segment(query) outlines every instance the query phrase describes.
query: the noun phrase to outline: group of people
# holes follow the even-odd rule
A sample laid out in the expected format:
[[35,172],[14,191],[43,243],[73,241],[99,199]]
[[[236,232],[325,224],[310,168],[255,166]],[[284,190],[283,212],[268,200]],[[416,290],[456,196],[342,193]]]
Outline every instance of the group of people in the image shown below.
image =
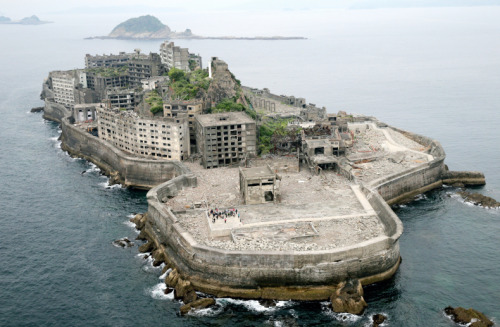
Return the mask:
[[227,223],[227,218],[232,217],[237,217],[241,223],[241,220],[240,213],[238,213],[238,209],[233,208],[231,209],[220,209],[216,208],[214,209],[210,209],[208,212],[208,217],[212,219],[212,223],[214,223],[219,219],[224,219],[224,223]]

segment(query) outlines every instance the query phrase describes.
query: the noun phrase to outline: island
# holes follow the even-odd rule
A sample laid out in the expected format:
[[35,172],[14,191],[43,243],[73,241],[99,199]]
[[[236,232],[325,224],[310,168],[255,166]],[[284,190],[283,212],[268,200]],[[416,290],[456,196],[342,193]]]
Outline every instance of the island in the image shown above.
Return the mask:
[[43,21],[39,19],[36,15],[31,15],[33,16],[22,18],[21,20],[15,21],[11,20],[9,17],[1,16],[0,17],[0,24],[10,24],[31,25],[38,25],[51,23],[53,22],[47,21]]
[[209,58],[207,67],[203,68],[201,57],[167,41],[161,44],[159,53],[123,52],[118,54],[85,56],[85,68],[66,71],[52,71],[43,83],[44,117],[61,123],[61,148],[73,156],[84,158],[94,163],[114,182],[132,188],[147,189],[148,211],[131,219],[140,231],[138,239],[146,241],[138,250],[154,258],[154,266],[163,265],[167,290],[185,303],[180,313],[213,304],[213,296],[268,300],[330,301],[334,311],[361,314],[367,305],[363,297],[363,286],[392,278],[401,263],[399,241],[404,227],[390,205],[412,200],[418,194],[449,184],[485,185],[485,177],[481,172],[451,172],[445,164],[445,151],[437,140],[390,126],[370,116],[340,112],[330,113],[301,97],[274,94],[270,90],[244,86],[229,69],[229,64],[217,57]]
[[191,30],[187,29],[182,32],[176,32],[171,30],[168,26],[164,24],[157,18],[151,15],[146,15],[135,18],[128,19],[128,20],[119,24],[106,36],[99,36],[89,37],[86,39],[141,39],[145,40],[156,39],[208,39],[231,40],[282,40],[305,39],[305,37],[295,36],[261,36],[249,37],[227,36],[202,36],[193,34]]

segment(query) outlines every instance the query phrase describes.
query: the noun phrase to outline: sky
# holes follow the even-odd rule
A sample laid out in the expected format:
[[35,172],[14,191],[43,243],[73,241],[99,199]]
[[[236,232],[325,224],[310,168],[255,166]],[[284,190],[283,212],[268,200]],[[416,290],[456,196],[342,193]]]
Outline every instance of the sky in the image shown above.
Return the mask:
[[365,9],[413,7],[444,6],[466,6],[489,5],[500,5],[500,0],[310,0],[306,1],[302,0],[214,0],[210,1],[204,0],[166,0],[161,2],[154,0],[87,0],[83,1],[65,0],[22,0],[16,1],[8,0],[3,2],[0,8],[0,14],[14,19],[18,19],[35,14],[42,20],[44,15],[50,16],[68,14],[101,14],[111,11],[115,13],[130,13],[151,11],[151,13],[158,12],[191,11],[195,12],[214,11],[252,11],[301,10],[343,8],[352,9]]

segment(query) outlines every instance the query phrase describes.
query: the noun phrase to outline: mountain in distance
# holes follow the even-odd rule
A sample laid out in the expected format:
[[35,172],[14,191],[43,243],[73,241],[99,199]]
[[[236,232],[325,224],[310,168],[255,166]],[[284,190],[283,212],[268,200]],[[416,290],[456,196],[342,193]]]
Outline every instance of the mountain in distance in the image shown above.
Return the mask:
[[275,40],[298,39],[306,39],[303,37],[294,36],[290,37],[279,36],[263,37],[265,36],[247,37],[223,36],[217,37],[201,36],[193,34],[190,29],[187,29],[183,32],[172,31],[169,26],[165,25],[157,18],[151,15],[147,15],[134,18],[132,18],[125,21],[116,26],[107,36],[102,36],[90,37],[86,39],[140,39],[144,40],[159,39],[222,39],[227,40],[236,39],[259,40]]
[[53,23],[49,21],[43,21],[39,19],[36,15],[31,15],[33,16],[22,18],[21,20],[15,21],[11,20],[9,17],[1,16],[0,17],[0,24],[11,24],[30,25],[40,25],[42,24]]

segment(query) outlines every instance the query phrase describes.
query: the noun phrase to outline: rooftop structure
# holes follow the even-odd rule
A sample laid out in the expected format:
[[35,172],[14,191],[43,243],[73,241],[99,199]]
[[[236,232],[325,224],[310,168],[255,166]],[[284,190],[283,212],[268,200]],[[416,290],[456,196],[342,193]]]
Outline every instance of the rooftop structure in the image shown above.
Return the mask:
[[276,182],[279,178],[268,165],[264,166],[247,168],[239,168],[240,184],[240,193],[244,203],[247,204],[257,204],[270,202],[275,203],[279,200],[279,183]]
[[85,59],[85,68],[108,67],[118,67],[126,65],[130,59],[138,55],[135,53],[129,53],[121,52],[118,54],[113,54],[105,55],[107,54],[99,55],[94,55],[86,54]]

